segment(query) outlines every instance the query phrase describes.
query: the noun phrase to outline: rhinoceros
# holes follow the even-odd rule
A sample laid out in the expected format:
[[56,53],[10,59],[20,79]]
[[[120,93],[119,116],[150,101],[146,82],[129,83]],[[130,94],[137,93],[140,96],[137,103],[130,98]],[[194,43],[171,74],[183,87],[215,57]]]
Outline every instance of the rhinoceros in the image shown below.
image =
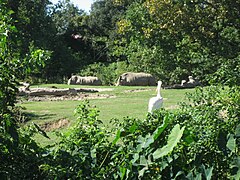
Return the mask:
[[155,86],[156,84],[156,80],[151,74],[145,73],[139,73],[127,72],[123,74],[118,78],[116,85],[117,86]]
[[101,80],[97,77],[89,76],[81,77],[83,76],[73,75],[68,81],[68,85],[102,85],[102,84]]

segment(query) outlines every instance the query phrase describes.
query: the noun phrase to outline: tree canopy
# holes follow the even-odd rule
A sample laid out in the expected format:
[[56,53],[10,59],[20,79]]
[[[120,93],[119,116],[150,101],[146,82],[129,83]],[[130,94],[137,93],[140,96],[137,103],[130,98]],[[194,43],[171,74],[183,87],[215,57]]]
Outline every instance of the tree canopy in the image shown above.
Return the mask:
[[[46,62],[46,66],[37,73],[32,74],[33,80],[36,76],[40,81],[55,82],[62,82],[73,73],[85,73],[96,74],[93,69],[90,73],[88,67],[98,64],[100,69],[104,68],[115,72],[115,76],[120,72],[127,70],[138,72],[147,72],[152,74],[163,81],[167,84],[177,83],[191,75],[200,80],[206,84],[212,83],[239,84],[239,60],[240,40],[239,33],[240,19],[239,9],[240,1],[227,0],[217,1],[203,0],[185,1],[147,0],[97,0],[93,4],[89,15],[74,5],[68,0],[63,0],[54,5],[45,0],[16,0],[18,1],[8,0],[7,5],[13,12],[11,16],[18,31],[11,34],[11,45],[16,49],[16,53],[23,55],[27,53],[31,44],[37,47],[52,51],[52,57]],[[112,64],[121,63],[125,64],[123,68]],[[114,65],[115,69],[111,69]]]

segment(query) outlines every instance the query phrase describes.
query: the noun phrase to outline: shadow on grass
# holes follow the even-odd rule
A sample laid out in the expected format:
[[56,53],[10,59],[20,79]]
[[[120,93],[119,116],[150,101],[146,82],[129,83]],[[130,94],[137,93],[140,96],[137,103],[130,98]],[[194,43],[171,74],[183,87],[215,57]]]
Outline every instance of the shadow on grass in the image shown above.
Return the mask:
[[52,113],[38,114],[30,112],[25,112],[23,113],[24,119],[23,123],[26,123],[32,120],[46,120],[51,118],[52,117],[56,116],[57,115]]

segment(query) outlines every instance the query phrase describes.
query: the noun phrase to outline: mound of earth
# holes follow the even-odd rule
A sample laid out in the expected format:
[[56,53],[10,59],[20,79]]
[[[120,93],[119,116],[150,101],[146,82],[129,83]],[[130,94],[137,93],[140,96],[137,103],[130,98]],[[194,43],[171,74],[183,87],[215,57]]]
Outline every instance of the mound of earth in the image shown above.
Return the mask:
[[58,101],[73,100],[77,100],[94,99],[100,99],[111,98],[115,98],[115,96],[106,94],[93,94],[89,93],[91,94],[83,93],[79,93],[75,95],[71,95],[55,96],[46,95],[42,96],[26,96],[25,99],[27,101]]
[[49,122],[39,125],[41,128],[43,130],[47,132],[51,131],[65,127],[68,127],[70,123],[69,120],[65,119],[59,119],[61,120],[50,122]]
[[74,100],[94,99],[113,98],[116,96],[105,94],[99,94],[96,92],[111,91],[114,89],[110,88],[70,88],[66,89],[46,88],[32,88],[26,91],[26,90],[20,88],[19,91],[18,96],[20,97],[24,97],[24,100],[31,101],[55,101]]

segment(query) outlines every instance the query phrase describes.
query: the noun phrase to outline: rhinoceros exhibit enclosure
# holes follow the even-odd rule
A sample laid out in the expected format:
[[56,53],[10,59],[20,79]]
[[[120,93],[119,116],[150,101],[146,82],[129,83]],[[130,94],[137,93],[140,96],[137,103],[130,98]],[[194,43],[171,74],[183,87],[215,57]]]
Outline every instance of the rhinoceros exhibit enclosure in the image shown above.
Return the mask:
[[[146,73],[139,73],[127,72],[122,74],[118,77],[114,86],[102,86],[102,82],[98,77],[73,75],[69,78],[67,84],[48,84],[32,85],[26,82],[22,82],[17,95],[20,103],[23,107],[27,107],[25,111],[27,115],[23,121],[29,122],[36,120],[42,128],[51,134],[51,131],[56,130],[61,130],[69,127],[74,120],[73,112],[78,103],[81,101],[87,100],[94,104],[100,111],[100,117],[105,124],[109,124],[110,120],[114,118],[121,118],[129,116],[129,117],[142,118],[147,114],[148,102],[150,98],[156,96],[157,79],[153,75]],[[184,102],[184,93],[194,91],[190,89],[185,88],[191,88],[202,85],[191,78],[188,80],[183,80],[183,84],[178,84],[171,86],[165,86],[161,91],[164,102],[164,108],[173,110],[178,108],[178,103]],[[176,90],[178,89],[187,89],[185,90]]]
[[[23,85],[19,88],[18,99],[20,105],[26,108],[25,113],[31,115],[26,117],[26,122],[36,120],[39,124],[50,132],[48,126],[64,119],[65,123],[62,127],[65,127],[67,121],[69,124],[75,120],[73,113],[74,109],[80,101],[88,100],[100,110],[100,118],[107,124],[111,118],[118,118],[126,116],[141,118],[147,114],[148,99],[156,95],[156,86],[96,86],[59,84],[43,84],[41,85],[32,85],[26,90]],[[167,109],[176,109],[178,106],[178,102],[181,102],[184,98],[185,92],[190,92],[194,90],[192,89],[181,90],[171,89],[167,90],[163,89],[162,92],[164,99],[164,107]],[[52,128],[55,130],[57,129],[61,130],[62,126],[55,126],[58,128]]]
[[[240,0],[121,0],[0,0],[0,180],[153,180],[240,180],[240,8]],[[88,3],[88,9],[84,8]]]

